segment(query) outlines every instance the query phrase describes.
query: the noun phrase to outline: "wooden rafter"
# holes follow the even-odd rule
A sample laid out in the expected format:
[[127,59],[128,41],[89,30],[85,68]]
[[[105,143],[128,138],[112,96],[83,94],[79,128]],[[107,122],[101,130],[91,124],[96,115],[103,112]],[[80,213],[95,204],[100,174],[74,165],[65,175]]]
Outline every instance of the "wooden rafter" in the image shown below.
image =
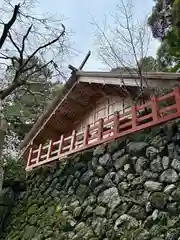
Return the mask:
[[[129,134],[135,132],[157,125],[179,117],[180,117],[180,89],[178,86],[170,93],[164,96],[158,98],[153,96],[150,101],[143,105],[139,106],[133,105],[131,109],[126,112],[122,114],[113,116],[107,120],[103,120],[101,119],[97,125],[92,127],[86,126],[83,135],[83,139],[79,141],[76,138],[76,131],[74,130],[71,136],[63,138],[61,137],[59,141],[54,142],[54,145],[61,146],[61,151],[57,153],[52,151],[50,144],[43,147],[43,149],[48,149],[42,153],[42,145],[41,143],[37,149],[30,149],[29,154],[27,166],[26,170],[28,171],[34,168],[51,162],[56,161],[74,153],[79,152],[106,142],[113,141],[116,139]],[[169,106],[160,108],[158,103],[162,100],[168,102]],[[137,113],[139,109],[144,110],[144,116],[139,116]],[[150,114],[145,111],[146,108],[152,109],[151,110]],[[174,99],[173,103],[168,100],[173,98]],[[94,132],[94,134],[91,133]]]

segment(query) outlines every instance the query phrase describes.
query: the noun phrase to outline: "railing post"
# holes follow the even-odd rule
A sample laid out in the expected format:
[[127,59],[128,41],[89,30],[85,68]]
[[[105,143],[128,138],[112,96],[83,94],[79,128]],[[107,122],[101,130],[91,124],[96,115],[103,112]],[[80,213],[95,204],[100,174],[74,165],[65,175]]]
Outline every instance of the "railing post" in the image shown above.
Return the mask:
[[88,125],[86,125],[84,131],[84,137],[83,142],[83,146],[86,146],[88,144],[89,130],[90,126]]
[[49,144],[47,155],[46,160],[50,160],[48,159],[50,158],[53,147],[53,141],[51,140],[50,139]]
[[31,165],[31,161],[33,149],[32,146],[29,151],[27,163],[27,166],[25,167],[30,167]]
[[102,119],[99,119],[98,130],[98,141],[100,141],[102,139],[103,135],[103,129],[104,119],[100,118]]
[[43,147],[41,143],[39,146],[38,152],[37,159],[36,163],[38,163],[40,159],[42,151],[42,147]]
[[62,152],[64,140],[64,135],[61,135],[60,140],[58,152],[57,156],[59,157]]
[[174,87],[174,93],[176,105],[177,111],[178,112],[180,113],[180,87],[176,87],[175,89]]
[[157,101],[157,97],[153,96],[152,98],[151,96],[151,102],[152,114],[153,122],[157,122],[159,118],[159,111]]
[[76,130],[73,130],[72,135],[70,147],[70,151],[72,151],[74,149],[76,140]]
[[137,126],[137,109],[136,105],[133,105],[131,109],[132,113],[132,129],[135,129]]
[[114,114],[114,129],[113,127],[114,137],[118,132],[119,134],[119,113],[117,110]]

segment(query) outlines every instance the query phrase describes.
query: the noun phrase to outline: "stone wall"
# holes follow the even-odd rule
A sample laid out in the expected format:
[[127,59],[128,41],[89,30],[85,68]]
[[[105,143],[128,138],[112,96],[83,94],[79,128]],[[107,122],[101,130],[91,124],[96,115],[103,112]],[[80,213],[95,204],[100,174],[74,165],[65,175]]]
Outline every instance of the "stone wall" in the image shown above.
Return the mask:
[[25,174],[24,170],[20,164],[15,162],[16,161],[8,161],[8,163],[5,168],[4,180],[2,185],[3,185],[2,191],[0,191],[0,232],[2,231],[4,222],[8,216],[11,210],[14,205],[14,201],[16,201],[16,196],[18,196],[20,192],[25,190],[25,184],[24,186],[25,180]]
[[16,196],[16,200],[13,208],[9,216],[4,225],[3,232],[1,239],[6,240],[74,240],[96,240],[100,239],[109,240],[119,239],[154,240],[173,240],[180,239],[180,130],[180,124],[171,122],[167,125],[156,127],[120,140],[115,141],[105,146],[101,146],[72,157],[65,162],[50,168],[39,169],[35,172],[29,173],[26,181],[27,189]]

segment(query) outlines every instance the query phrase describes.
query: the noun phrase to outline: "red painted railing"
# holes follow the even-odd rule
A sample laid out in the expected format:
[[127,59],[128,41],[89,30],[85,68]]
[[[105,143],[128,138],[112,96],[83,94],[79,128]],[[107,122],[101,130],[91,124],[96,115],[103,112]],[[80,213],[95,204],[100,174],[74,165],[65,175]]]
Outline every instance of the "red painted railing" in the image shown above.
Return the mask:
[[71,154],[81,151],[106,142],[112,141],[116,139],[131,133],[174,119],[180,116],[180,88],[176,87],[172,92],[161,97],[152,97],[150,101],[142,105],[138,106],[134,105],[131,109],[124,113],[120,115],[117,113],[107,119],[100,119],[97,124],[93,126],[87,125],[82,133],[77,133],[74,129],[70,136],[66,137],[63,135],[61,135],[59,140],[53,142],[51,139],[48,144],[44,145],[40,144],[38,148],[34,150],[30,147],[26,170],[31,170],[31,169],[50,162],[60,160]]

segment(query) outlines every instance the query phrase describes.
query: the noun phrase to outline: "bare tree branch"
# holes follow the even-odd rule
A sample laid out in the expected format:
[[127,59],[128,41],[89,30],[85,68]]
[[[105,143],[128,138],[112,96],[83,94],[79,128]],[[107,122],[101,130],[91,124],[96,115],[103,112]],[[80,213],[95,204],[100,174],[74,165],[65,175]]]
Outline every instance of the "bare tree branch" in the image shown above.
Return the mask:
[[[0,118],[5,107],[14,106],[16,100],[19,105],[19,99],[24,96],[23,100],[25,100],[26,107],[31,100],[31,96],[36,100],[37,109],[32,108],[31,125],[39,113],[43,110],[45,102],[52,97],[52,91],[51,86],[53,85],[51,81],[54,71],[58,72],[57,76],[61,76],[61,80],[63,75],[60,69],[62,63],[70,48],[67,40],[67,33],[65,36],[65,28],[60,19],[57,19],[57,14],[54,18],[46,14],[45,17],[33,12],[34,3],[38,2],[35,0],[21,0],[21,4],[13,5],[13,0],[4,0],[2,9],[0,6],[1,18],[10,19],[7,23],[2,19],[0,19],[0,24],[2,31],[0,35],[0,58],[1,62],[0,69],[1,78],[0,103],[2,103],[2,107],[0,110]],[[20,103],[19,112],[17,112],[14,120],[15,126],[17,122],[20,126],[27,123],[22,118],[26,114],[23,114],[23,108]],[[2,155],[3,141],[0,141],[0,176],[3,176]],[[10,125],[12,124],[12,118],[7,119]],[[0,182],[0,191],[2,187],[1,180]],[[13,130],[11,134],[17,132]],[[39,103],[39,99],[41,99],[41,104]],[[62,24],[62,29],[59,28]]]
[[33,71],[27,75],[20,81],[19,78],[22,73],[20,69],[18,68],[15,75],[13,80],[11,84],[6,88],[5,89],[0,91],[0,99],[2,100],[4,99],[17,89],[19,87],[23,85],[27,85],[27,86],[33,83],[29,82],[28,83],[28,79],[33,75],[36,73],[40,72],[43,68],[46,68],[51,62],[52,64],[52,60],[50,61],[34,71]]
[[9,31],[15,22],[16,21],[20,6],[20,4],[16,5],[15,4],[14,11],[12,17],[7,24],[4,24],[4,27],[3,32],[0,38],[0,49],[1,49],[8,35]]
[[[33,71],[26,76],[27,79],[30,79],[28,78],[38,72],[41,72],[43,68],[44,70],[51,62],[52,64],[52,60],[51,60],[45,64],[39,68],[38,68],[34,71]],[[28,81],[26,81],[26,84],[28,84]],[[27,68],[26,71],[27,73]]]
[[44,97],[44,94],[40,92],[36,92],[29,89],[28,88],[27,92],[34,96],[39,95]]
[[[20,4],[13,6],[11,1],[5,0],[5,1],[13,10],[13,15],[11,19],[8,24],[4,24],[4,32],[1,36],[0,41],[6,42],[6,48],[3,48],[0,54],[0,59],[2,59],[2,65],[10,67],[7,67],[7,71],[11,71],[11,79],[8,79],[5,85],[3,84],[5,87],[0,92],[0,99],[3,100],[11,94],[17,89],[22,86],[28,87],[33,81],[34,76],[38,83],[38,79],[42,73],[45,78],[49,74],[55,70],[61,78],[65,78],[61,71],[59,67],[60,67],[56,61],[56,57],[64,54],[65,49],[65,26],[61,23],[62,29],[60,33],[59,26],[60,20],[55,20],[42,17],[38,17],[36,14],[34,15],[29,14],[29,8],[27,15],[23,8],[29,6],[33,3],[33,0],[24,0],[22,5]],[[51,25],[58,22],[58,27],[54,29]],[[16,26],[22,26],[22,28],[16,28],[12,25],[16,22]],[[4,40],[3,40],[5,32],[6,29],[6,36]],[[22,29],[19,31],[16,29]],[[50,70],[47,69],[50,67]]]
[[14,46],[17,50],[20,56],[21,52],[21,51],[19,47],[15,41],[14,41],[10,32],[8,34],[10,40]]
[[[128,72],[129,72],[130,75],[132,75],[132,73],[131,69],[128,68],[127,63],[125,64],[124,60],[117,54],[115,49],[113,47],[110,41],[103,30],[100,27],[97,22],[93,19],[94,23],[94,24],[98,29],[103,36],[103,37],[107,43],[110,50],[109,52],[108,52],[108,48],[106,48],[106,52],[110,53],[109,54],[108,57],[109,58],[114,61],[115,61],[116,58],[118,60],[117,64],[117,68],[119,65],[123,66],[124,69]],[[126,91],[126,92],[129,96],[131,99],[131,96],[128,90],[127,89],[123,79],[122,80],[124,88],[123,90]],[[106,61],[105,59],[106,59],[107,54],[105,57],[104,55],[105,53],[103,52],[101,56],[103,60],[105,60],[106,63],[108,62],[108,58]],[[137,87],[138,85],[136,81]]]
[[17,88],[22,84],[17,83],[19,82],[13,81],[12,84],[2,91],[0,91],[0,99],[3,100],[8,96]]
[[[139,61],[144,59],[148,51],[150,39],[147,34],[148,32],[148,28],[146,22],[142,23],[137,21],[133,18],[133,14],[132,10],[133,6],[132,4],[132,0],[120,0],[120,4],[118,6],[117,14],[113,16],[115,23],[114,27],[110,26],[101,27],[93,18],[93,23],[99,35],[98,41],[99,51],[99,56],[102,61],[112,69],[117,68],[117,70],[120,74],[125,71],[132,75],[136,72],[139,76],[140,84],[135,80],[136,84],[140,91],[140,95],[143,99],[141,100],[144,102],[143,94],[144,84],[146,81],[143,74],[143,64]],[[123,87],[127,90],[126,86]]]
[[39,47],[31,54],[27,60],[23,65],[23,69],[28,63],[40,50],[45,48],[53,44],[59,40],[65,33],[65,26],[62,24],[63,31],[61,33],[58,37],[47,43]]
[[28,29],[26,34],[24,36],[22,42],[22,48],[20,52],[20,54],[21,66],[23,63],[23,54],[25,46],[25,41],[27,38],[32,28],[32,24]]

